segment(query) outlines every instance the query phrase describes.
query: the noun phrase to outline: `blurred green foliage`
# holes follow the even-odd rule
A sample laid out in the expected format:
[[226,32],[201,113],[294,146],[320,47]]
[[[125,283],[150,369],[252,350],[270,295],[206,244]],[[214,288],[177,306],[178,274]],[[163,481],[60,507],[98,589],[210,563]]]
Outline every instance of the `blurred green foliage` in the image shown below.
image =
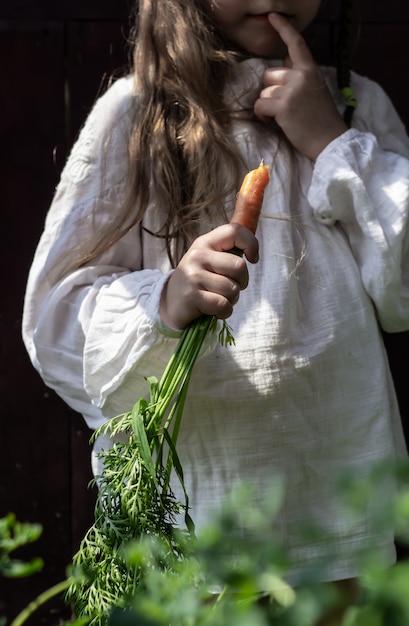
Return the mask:
[[[146,535],[124,546],[122,556],[128,568],[138,571],[139,585],[104,617],[88,615],[75,623],[97,626],[316,626],[331,609],[349,605],[341,620],[333,622],[338,626],[409,626],[409,557],[405,558],[405,546],[409,546],[409,467],[406,462],[397,469],[400,487],[397,493],[391,493],[390,502],[378,503],[374,523],[380,527],[393,521],[403,554],[396,564],[386,569],[375,550],[362,549],[360,556],[359,595],[345,598],[335,585],[320,583],[325,559],[318,566],[312,567],[292,587],[286,579],[288,556],[278,537],[272,531],[272,520],[278,514],[285,492],[283,485],[278,480],[262,505],[255,503],[251,489],[245,486],[234,491],[225,507],[215,515],[210,523],[193,537],[182,531],[177,538],[186,556],[182,558],[169,549],[169,542],[158,535]],[[0,575],[29,575],[41,567],[41,560],[26,564],[11,559],[10,553],[18,547],[39,537],[40,526],[17,523],[13,514],[0,521]],[[365,477],[346,474],[340,481],[339,486],[352,517],[363,507],[368,507],[375,481],[389,481],[392,469],[384,465]],[[70,573],[70,584],[80,584],[87,572],[73,569]],[[306,524],[306,532],[313,532],[311,525]]]
[[42,559],[36,558],[29,562],[25,562],[10,556],[13,552],[22,547],[37,540],[40,536],[42,532],[42,528],[39,524],[23,523],[17,521],[15,515],[11,513],[5,517],[0,519],[0,575],[10,578],[19,578],[29,576],[39,571],[43,565]]

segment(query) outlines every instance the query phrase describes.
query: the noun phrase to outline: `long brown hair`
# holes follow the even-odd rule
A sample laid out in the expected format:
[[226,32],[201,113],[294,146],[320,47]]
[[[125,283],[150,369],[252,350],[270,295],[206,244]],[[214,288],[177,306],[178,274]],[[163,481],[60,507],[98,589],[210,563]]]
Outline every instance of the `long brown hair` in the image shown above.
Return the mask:
[[89,241],[85,242],[76,261],[77,266],[91,262],[117,241],[133,226],[141,222],[154,192],[155,204],[163,217],[163,227],[153,235],[164,238],[170,260],[174,266],[197,234],[199,223],[204,220],[220,220],[224,215],[224,199],[237,188],[242,172],[236,147],[228,132],[230,114],[223,100],[223,89],[238,54],[227,49],[209,19],[205,2],[201,0],[140,0],[135,3],[134,24],[131,33],[132,67],[138,104],[135,108],[129,143],[129,172],[124,201],[110,222]]

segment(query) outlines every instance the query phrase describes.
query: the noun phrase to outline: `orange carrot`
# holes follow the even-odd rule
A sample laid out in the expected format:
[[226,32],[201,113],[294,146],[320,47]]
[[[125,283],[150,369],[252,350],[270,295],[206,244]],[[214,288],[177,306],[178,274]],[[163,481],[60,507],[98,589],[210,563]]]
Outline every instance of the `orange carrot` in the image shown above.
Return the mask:
[[261,162],[259,167],[247,173],[243,180],[241,187],[236,199],[236,203],[231,222],[238,223],[248,228],[254,234],[255,234],[262,205],[264,190],[269,181],[269,167]]

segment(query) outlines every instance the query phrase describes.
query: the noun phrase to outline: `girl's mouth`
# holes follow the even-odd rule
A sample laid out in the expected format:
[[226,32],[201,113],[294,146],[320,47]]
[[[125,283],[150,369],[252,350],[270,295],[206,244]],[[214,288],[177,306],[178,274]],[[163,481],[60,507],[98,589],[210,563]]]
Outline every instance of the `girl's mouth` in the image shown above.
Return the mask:
[[[248,18],[249,17],[258,21],[268,21],[268,17],[269,13],[265,13],[261,14],[248,14]],[[275,12],[281,15],[287,19],[291,19],[291,16],[285,13],[279,12]]]
[[268,13],[264,13],[266,14],[249,14],[249,17],[259,21],[268,21]]

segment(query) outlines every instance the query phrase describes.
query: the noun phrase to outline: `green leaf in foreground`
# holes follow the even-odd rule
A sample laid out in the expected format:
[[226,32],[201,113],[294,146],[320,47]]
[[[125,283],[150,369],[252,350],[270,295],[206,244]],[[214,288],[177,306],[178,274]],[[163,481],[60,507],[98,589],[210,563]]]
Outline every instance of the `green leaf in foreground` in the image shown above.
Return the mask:
[[[140,398],[131,411],[113,419],[96,433],[115,435],[127,433],[126,443],[117,442],[103,454],[104,468],[102,475],[97,480],[99,489],[95,509],[95,522],[84,538],[73,560],[74,566],[84,574],[81,580],[74,579],[67,593],[67,601],[74,605],[78,617],[87,617],[91,626],[107,624],[108,616],[113,608],[125,607],[135,591],[142,583],[147,568],[139,564],[130,567],[125,554],[125,546],[146,536],[160,538],[163,554],[151,566],[161,571],[167,571],[190,554],[189,542],[192,537],[193,524],[189,517],[187,496],[183,483],[183,472],[176,451],[176,445],[188,386],[193,368],[208,333],[216,330],[217,320],[210,316],[203,316],[187,327],[183,333],[160,381],[152,377],[147,379],[150,387],[150,401]],[[170,477],[173,470],[183,486],[186,497],[185,503],[177,502],[170,488]],[[233,341],[228,325],[224,324],[219,339],[226,346]],[[185,511],[186,531],[175,530],[175,517]]]
[[11,513],[0,520],[0,575],[10,578],[17,578],[26,577],[41,570],[43,563],[42,559],[36,558],[28,562],[24,562],[10,557],[10,554],[19,548],[35,541],[39,538],[42,532],[42,527],[38,524],[24,523],[17,521],[15,515]]

